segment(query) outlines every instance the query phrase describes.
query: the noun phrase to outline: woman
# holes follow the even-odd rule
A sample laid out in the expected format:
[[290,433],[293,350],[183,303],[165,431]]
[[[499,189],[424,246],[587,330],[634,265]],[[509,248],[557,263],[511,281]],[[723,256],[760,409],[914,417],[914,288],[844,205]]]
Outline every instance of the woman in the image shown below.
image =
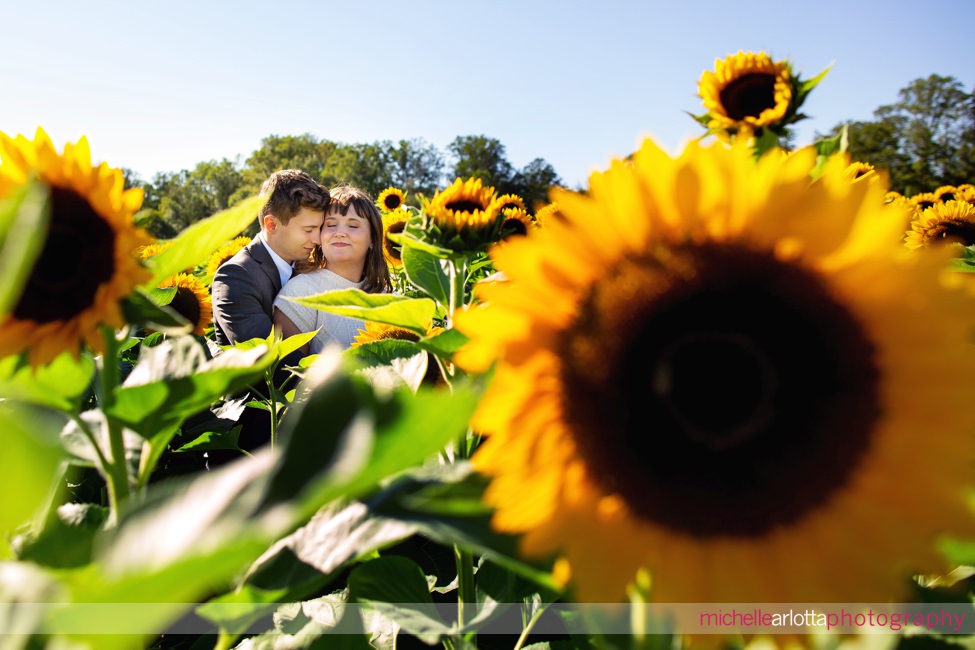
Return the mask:
[[350,347],[364,321],[332,314],[290,302],[286,297],[304,297],[321,294],[327,291],[356,288],[372,294],[390,291],[391,283],[388,268],[382,253],[382,238],[383,230],[381,217],[371,197],[366,192],[345,184],[329,191],[331,198],[321,233],[321,245],[315,249],[310,259],[295,265],[295,275],[282,289],[274,303],[274,325],[281,329],[284,337],[319,329],[318,333],[302,351],[307,354],[318,354],[328,343],[336,343],[345,348]]

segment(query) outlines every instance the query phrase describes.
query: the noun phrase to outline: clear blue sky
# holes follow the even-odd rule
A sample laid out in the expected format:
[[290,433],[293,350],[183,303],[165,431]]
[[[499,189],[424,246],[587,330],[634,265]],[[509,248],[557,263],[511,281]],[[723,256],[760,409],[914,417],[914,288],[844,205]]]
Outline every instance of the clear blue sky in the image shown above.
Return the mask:
[[671,150],[702,131],[683,111],[700,112],[696,81],[716,60],[744,48],[789,58],[806,78],[833,63],[832,71],[803,108],[812,117],[798,126],[799,145],[845,119],[870,119],[876,106],[897,101],[897,91],[913,79],[934,73],[957,77],[970,93],[975,85],[975,0],[821,0],[808,2],[709,0],[546,2],[504,0],[499,2],[361,0],[269,2],[185,0],[56,2],[7,2],[2,10],[4,55],[0,60],[0,132],[32,134],[40,124],[58,144],[88,134],[95,158],[136,170],[147,181],[157,171],[176,171],[210,159],[245,157],[268,135],[311,134],[343,143],[422,137],[443,150],[456,135],[483,134],[500,139],[516,168],[543,156],[572,187],[615,156],[626,155],[648,134]]

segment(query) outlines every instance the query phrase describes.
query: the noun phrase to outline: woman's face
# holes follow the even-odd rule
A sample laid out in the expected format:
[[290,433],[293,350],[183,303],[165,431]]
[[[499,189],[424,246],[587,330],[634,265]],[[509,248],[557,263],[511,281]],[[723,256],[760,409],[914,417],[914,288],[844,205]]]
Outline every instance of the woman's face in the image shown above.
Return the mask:
[[321,243],[324,256],[329,264],[339,264],[360,262],[364,265],[372,240],[368,218],[358,216],[353,205],[349,207],[348,211],[344,216],[336,212],[326,214],[321,234]]

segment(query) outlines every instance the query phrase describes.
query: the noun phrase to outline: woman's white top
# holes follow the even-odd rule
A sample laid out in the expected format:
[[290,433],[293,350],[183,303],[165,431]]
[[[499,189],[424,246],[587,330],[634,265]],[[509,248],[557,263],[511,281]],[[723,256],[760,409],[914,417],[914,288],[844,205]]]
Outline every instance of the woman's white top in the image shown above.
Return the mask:
[[309,332],[319,329],[318,334],[310,341],[310,354],[318,354],[328,343],[338,343],[344,350],[351,346],[360,329],[365,327],[364,321],[328,313],[312,308],[303,306],[285,299],[287,297],[307,297],[334,290],[361,288],[363,282],[352,282],[327,269],[321,269],[294,276],[285,284],[275,300],[274,306],[279,309],[296,325],[300,332]]

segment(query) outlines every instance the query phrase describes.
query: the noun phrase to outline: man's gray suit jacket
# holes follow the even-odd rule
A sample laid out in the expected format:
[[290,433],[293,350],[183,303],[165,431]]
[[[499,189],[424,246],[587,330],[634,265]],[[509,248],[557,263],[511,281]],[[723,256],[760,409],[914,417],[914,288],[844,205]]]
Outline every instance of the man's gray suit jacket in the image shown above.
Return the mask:
[[255,338],[266,338],[272,329],[273,303],[281,288],[280,274],[268,251],[259,239],[255,238],[252,242],[219,267],[214,277],[211,289],[216,342],[221,345],[229,345]]

